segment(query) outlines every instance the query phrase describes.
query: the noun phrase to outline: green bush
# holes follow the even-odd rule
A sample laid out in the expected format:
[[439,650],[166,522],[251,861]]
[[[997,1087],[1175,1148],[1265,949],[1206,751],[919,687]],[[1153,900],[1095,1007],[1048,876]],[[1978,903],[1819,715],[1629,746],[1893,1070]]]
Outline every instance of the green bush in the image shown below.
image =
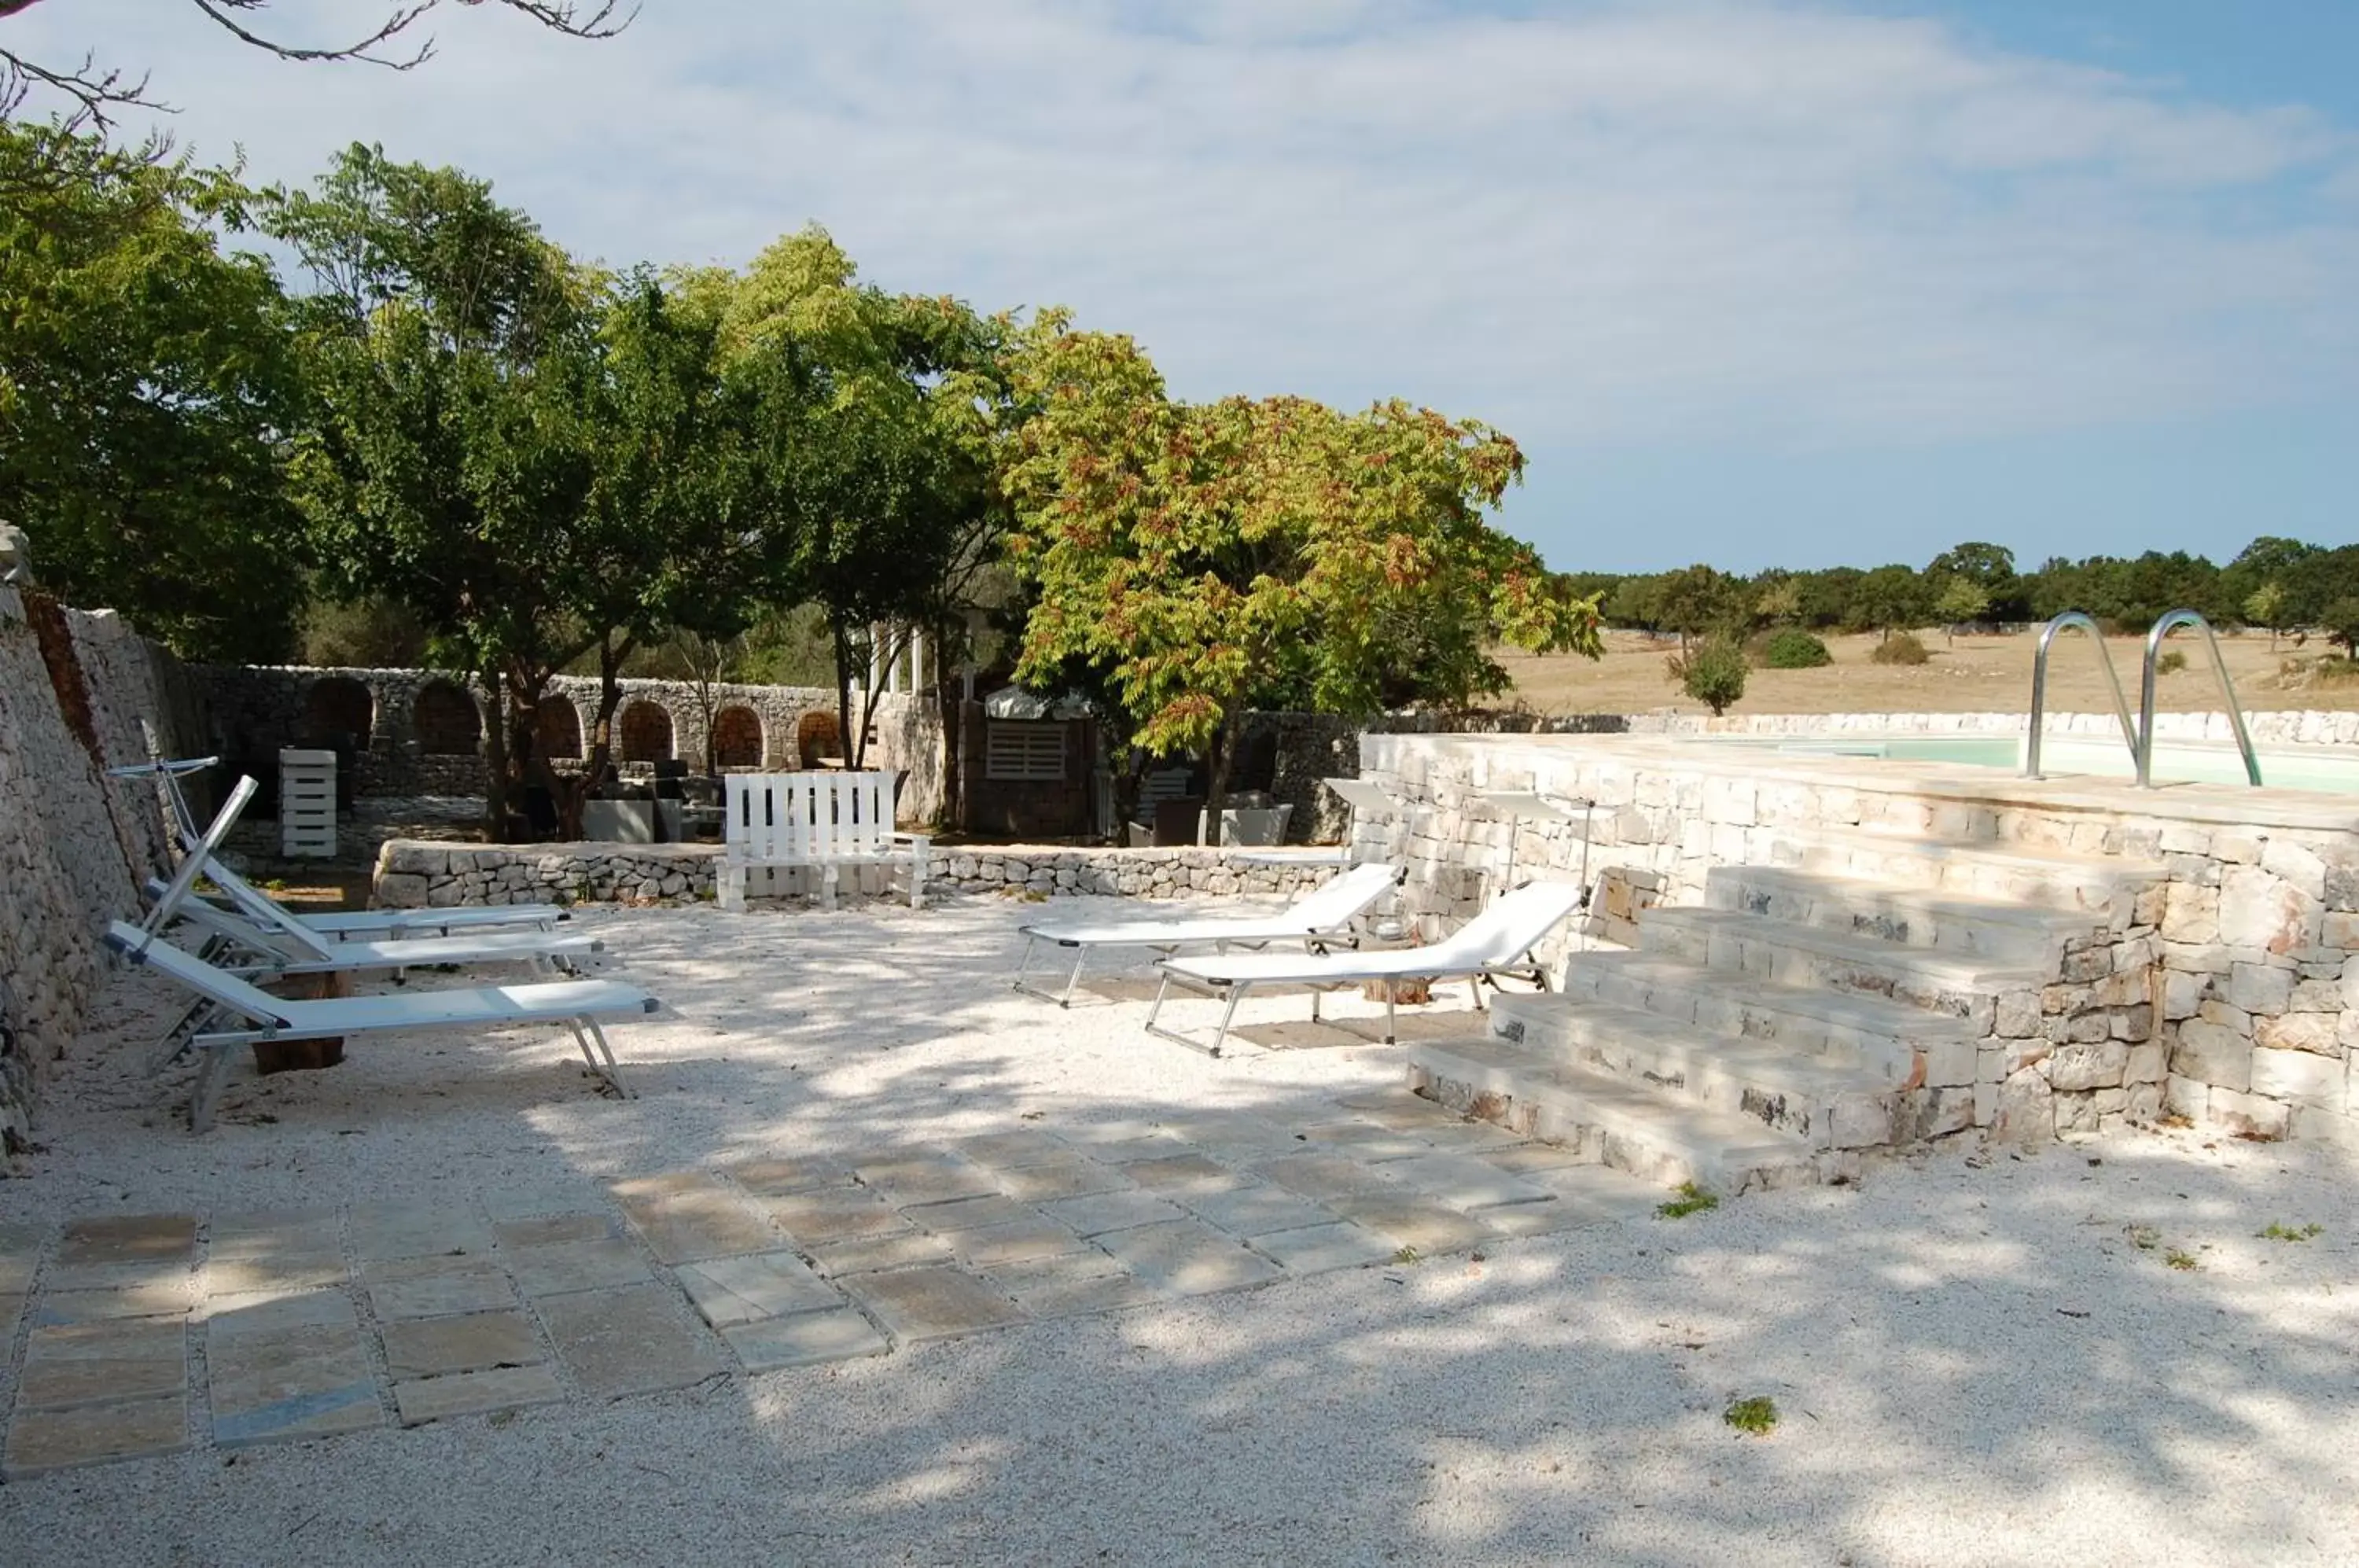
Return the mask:
[[1669,671],[1689,696],[1705,704],[1716,717],[1743,696],[1748,667],[1742,648],[1732,639],[1716,636],[1700,643],[1685,655],[1673,655],[1668,661]]
[[2158,674],[2164,675],[2176,673],[2186,669],[2189,662],[2184,650],[2171,649],[2162,653],[2158,659],[2156,668]]
[[1797,670],[1821,667],[1832,663],[1832,656],[1823,641],[1807,631],[1788,627],[1773,632],[1763,643],[1761,660],[1766,667],[1779,670]]
[[1920,666],[1928,662],[1930,655],[1924,646],[1912,633],[1901,632],[1887,637],[1872,650],[1870,657],[1874,663],[1887,665]]

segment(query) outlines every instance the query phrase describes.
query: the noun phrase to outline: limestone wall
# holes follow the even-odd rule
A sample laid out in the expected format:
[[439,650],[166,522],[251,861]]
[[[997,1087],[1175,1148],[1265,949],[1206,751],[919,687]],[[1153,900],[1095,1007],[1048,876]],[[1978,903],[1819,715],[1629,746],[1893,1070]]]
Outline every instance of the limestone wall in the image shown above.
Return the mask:
[[0,584],[0,1148],[16,1149],[27,1135],[39,1064],[71,1047],[105,973],[99,934],[107,920],[136,912],[137,880],[165,865],[160,812],[150,788],[106,780],[103,767],[145,759],[140,720],[154,723],[167,749],[185,746],[201,724],[177,665],[109,614],[84,615]]
[[[2359,801],[2343,797],[2195,786],[2149,793],[2100,781],[2027,786],[2000,771],[1727,753],[1657,739],[1519,739],[1369,735],[1361,741],[1364,772],[1405,805],[1397,820],[1361,822],[1359,849],[1408,862],[1407,898],[1438,926],[1470,915],[1504,873],[1511,833],[1516,865],[1570,877],[1626,866],[1659,875],[1668,903],[1698,903],[1714,866],[1797,864],[1798,846],[1833,838],[1863,846],[1844,874],[1875,877],[1877,845],[1919,838],[2161,864],[2168,875],[2132,899],[2093,902],[2091,934],[2067,946],[2057,972],[2039,991],[1991,998],[1970,1013],[1989,1029],[1972,1075],[1973,1125],[2045,1116],[2067,1132],[2162,1110],[2256,1136],[2359,1137],[2351,1076],[2359,1050]],[[1510,824],[1473,798],[1484,788],[1597,800],[1588,823]]]
[[[430,841],[394,840],[383,845],[374,877],[374,901],[380,906],[407,908],[544,902],[690,903],[712,899],[720,846],[705,844],[625,846],[600,844],[524,845],[460,845]],[[1240,865],[1202,848],[1077,850],[1056,845],[937,849],[929,862],[929,893],[1021,891],[1158,898],[1294,893],[1329,878],[1333,868]],[[903,886],[896,867],[845,868],[842,890],[880,896]]]

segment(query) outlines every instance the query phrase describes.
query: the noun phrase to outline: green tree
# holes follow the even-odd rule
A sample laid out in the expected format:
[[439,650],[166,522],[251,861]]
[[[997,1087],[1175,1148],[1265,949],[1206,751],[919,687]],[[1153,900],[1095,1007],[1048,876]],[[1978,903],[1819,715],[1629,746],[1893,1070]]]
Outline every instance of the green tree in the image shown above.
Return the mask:
[[1752,616],[1759,624],[1775,626],[1791,626],[1803,618],[1804,604],[1801,584],[1789,574],[1780,573],[1756,583]]
[[1743,697],[1749,668],[1741,645],[1733,637],[1723,633],[1708,636],[1688,653],[1670,656],[1667,662],[1669,674],[1690,698],[1703,703],[1718,717]]
[[223,252],[215,234],[242,232],[250,197],[232,173],[126,156],[53,127],[0,124],[0,515],[33,534],[44,583],[74,604],[114,607],[189,659],[272,661],[290,655],[304,595],[303,529],[282,484],[279,441],[298,406],[301,384],[277,278],[260,257]]
[[1038,682],[1061,677],[1075,661],[1097,668],[1143,748],[1158,755],[1201,748],[1211,755],[1210,811],[1221,810],[1240,717],[1258,692],[1287,682],[1329,712],[1365,715],[1380,703],[1391,624],[1423,612],[1458,646],[1440,662],[1465,681],[1479,678],[1485,637],[1529,648],[1598,651],[1596,602],[1559,595],[1529,549],[1490,529],[1484,517],[1522,472],[1522,453],[1500,433],[1394,401],[1351,417],[1299,397],[1177,404],[1148,358],[1126,337],[1071,331],[1062,312],[1043,313],[1014,356],[1016,403],[1030,412],[1013,434],[1005,479],[1019,521],[1008,549],[1037,600],[1026,625],[1018,677]]
[[1892,563],[1865,572],[1852,585],[1845,612],[1851,624],[1864,629],[1874,629],[1888,637],[1892,631],[1925,624],[1932,610],[1924,582],[1909,566]]
[[2288,597],[2282,583],[2273,580],[2262,583],[2245,599],[2243,609],[2249,624],[2264,626],[2270,631],[2272,650],[2276,648],[2278,637],[2288,620]]
[[1740,636],[1748,628],[1753,606],[1744,581],[1701,562],[1667,574],[1660,588],[1659,607],[1660,625],[1680,634],[1683,652],[1694,637],[1715,633]]
[[1934,615],[1944,626],[1947,638],[1953,645],[1957,626],[1980,621],[1990,613],[1992,594],[1979,583],[1965,576],[1952,576],[1942,584],[1934,603]]

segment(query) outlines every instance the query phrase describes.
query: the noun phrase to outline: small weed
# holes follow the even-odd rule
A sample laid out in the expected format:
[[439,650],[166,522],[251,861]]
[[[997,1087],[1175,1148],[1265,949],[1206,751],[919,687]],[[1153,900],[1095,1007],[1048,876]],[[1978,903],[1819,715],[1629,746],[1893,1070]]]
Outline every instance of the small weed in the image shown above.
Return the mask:
[[1397,1265],[1406,1266],[1417,1264],[1422,1261],[1421,1256],[1414,1247],[1403,1246],[1397,1250],[1390,1260]]
[[1719,1200],[1715,1194],[1690,1181],[1678,1187],[1676,1198],[1658,1205],[1657,1212],[1659,1218],[1679,1219],[1698,1213],[1710,1211],[1718,1207]]
[[2125,1234],[2134,1246],[2143,1251],[2153,1251],[2158,1247],[2161,1238],[2159,1231],[2154,1226],[2133,1225],[2125,1227]]
[[2261,1238],[2285,1242],[2298,1243],[2310,1241],[2323,1233],[2323,1226],[2313,1222],[2298,1227],[2290,1227],[2273,1222],[2256,1235]]
[[286,891],[287,884],[283,878],[270,877],[263,880],[260,885],[266,890],[275,893]]
[[2161,654],[2155,664],[2158,674],[2171,674],[2184,670],[2189,665],[2184,650],[2171,649]]
[[2165,1251],[2164,1260],[2170,1269],[2184,1271],[2190,1271],[2199,1268],[2199,1260],[2191,1254],[2176,1247]]
[[1767,1435],[1777,1425],[1779,1414],[1773,1399],[1764,1395],[1732,1401],[1723,1413],[1724,1423],[1740,1432],[1757,1436]]
[[2181,1130],[2191,1128],[2193,1125],[2191,1118],[2179,1113],[2167,1113],[2157,1117],[2153,1125],[2160,1128]]

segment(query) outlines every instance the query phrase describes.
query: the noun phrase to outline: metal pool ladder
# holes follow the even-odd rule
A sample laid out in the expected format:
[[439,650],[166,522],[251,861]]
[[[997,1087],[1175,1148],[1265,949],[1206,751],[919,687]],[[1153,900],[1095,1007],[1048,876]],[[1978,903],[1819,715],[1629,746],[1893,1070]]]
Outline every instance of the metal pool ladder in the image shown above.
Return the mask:
[[2036,652],[2024,775],[2038,779],[2043,735],[2046,674],[2050,648],[2060,631],[2076,627],[2086,632],[2094,647],[2109,685],[2125,739],[2131,751],[2138,787],[2150,789],[2158,657],[2169,633],[2184,626],[2199,626],[2204,634],[2250,785],[2259,787],[2263,781],[2258,761],[2213,628],[2199,612],[2182,607],[2165,614],[2150,629],[2143,662],[2140,711],[2137,722],[2133,724],[2122,687],[2097,623],[2084,612],[2070,611],[2056,615],[2044,626]]

